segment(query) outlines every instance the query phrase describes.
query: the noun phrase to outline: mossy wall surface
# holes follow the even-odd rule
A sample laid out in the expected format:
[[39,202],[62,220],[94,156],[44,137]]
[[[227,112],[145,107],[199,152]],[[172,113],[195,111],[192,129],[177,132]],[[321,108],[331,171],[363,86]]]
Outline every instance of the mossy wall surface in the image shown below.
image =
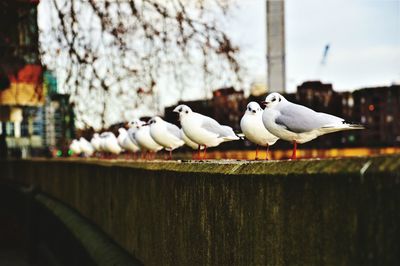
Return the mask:
[[95,223],[118,243],[146,265],[400,265],[400,156],[384,156],[386,157],[268,162],[227,161],[219,162],[113,162],[58,160],[33,160],[0,162],[1,177],[10,181],[34,186],[70,206]]

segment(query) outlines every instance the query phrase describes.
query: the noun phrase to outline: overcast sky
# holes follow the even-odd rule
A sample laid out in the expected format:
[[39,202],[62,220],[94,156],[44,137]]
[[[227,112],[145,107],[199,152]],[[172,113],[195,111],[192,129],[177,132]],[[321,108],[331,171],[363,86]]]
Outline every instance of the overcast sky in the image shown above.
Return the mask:
[[[287,90],[293,92],[297,86],[306,80],[315,79],[333,83],[335,90],[351,90],[368,86],[389,85],[395,82],[400,84],[400,0],[286,0],[286,52]],[[241,45],[251,68],[251,75],[258,78],[265,73],[265,49],[266,45],[265,22],[265,0],[238,0],[239,6],[232,18],[229,28],[233,36]],[[330,48],[325,66],[320,65],[324,48],[329,42]]]

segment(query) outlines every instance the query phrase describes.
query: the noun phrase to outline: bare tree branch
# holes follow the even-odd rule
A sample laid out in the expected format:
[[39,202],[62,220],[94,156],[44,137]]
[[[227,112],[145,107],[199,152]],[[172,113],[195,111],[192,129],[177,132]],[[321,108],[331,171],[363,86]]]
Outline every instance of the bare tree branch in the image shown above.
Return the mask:
[[169,90],[182,98],[185,90],[195,77],[202,82],[199,86],[204,88],[205,95],[209,95],[211,88],[217,84],[230,82],[240,84],[240,65],[237,58],[239,50],[220,26],[220,17],[227,14],[232,1],[208,0],[187,1],[179,0],[164,1],[154,0],[128,0],[124,1],[106,0],[102,1],[88,0],[46,0],[50,9],[47,15],[51,20],[51,25],[40,32],[41,55],[43,63],[50,69],[57,70],[62,87],[71,95],[71,101],[74,105],[78,120],[83,126],[104,127],[112,123],[125,120],[124,114],[125,110],[141,110],[147,106],[148,111],[156,112],[160,108],[155,89],[165,84],[167,79],[172,81]]

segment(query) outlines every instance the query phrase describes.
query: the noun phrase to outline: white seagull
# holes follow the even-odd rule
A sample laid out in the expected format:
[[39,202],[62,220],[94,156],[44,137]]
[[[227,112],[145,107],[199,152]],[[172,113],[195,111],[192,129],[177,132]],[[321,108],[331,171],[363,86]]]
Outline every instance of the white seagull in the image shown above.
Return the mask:
[[169,153],[169,159],[172,159],[172,151],[184,145],[186,143],[181,139],[181,135],[179,127],[171,123],[164,121],[161,117],[156,116],[149,120],[148,124],[150,125],[150,134],[154,141],[165,148]]
[[81,151],[82,151],[84,155],[89,157],[92,156],[95,150],[91,143],[84,138],[82,136],[79,140],[80,148],[81,146]]
[[215,120],[211,118],[198,113],[192,111],[189,106],[183,105],[179,105],[172,111],[179,113],[179,116],[182,128],[186,136],[191,140],[199,145],[199,151],[202,145],[204,148],[204,157],[205,159],[206,151],[207,147],[214,147],[219,145],[220,143],[228,141],[238,140],[239,138],[233,131],[231,127],[227,126],[221,125]]
[[245,113],[242,118],[240,122],[240,126],[243,133],[247,139],[256,144],[256,155],[255,159],[258,160],[258,146],[267,147],[267,151],[266,158],[268,161],[268,152],[269,146],[273,145],[279,138],[269,132],[265,127],[263,123],[262,118],[263,111],[259,104],[253,101],[248,104]]
[[118,141],[115,135],[111,132],[102,132],[100,136],[102,141],[102,145],[101,146],[104,151],[117,155],[122,152],[122,148],[119,146]]
[[140,151],[140,146],[136,140],[135,135],[138,130],[141,126],[145,124],[145,122],[138,119],[134,119],[128,123],[128,126],[129,128],[127,132],[128,136],[133,143],[138,147]]
[[133,142],[131,139],[128,134],[128,131],[124,128],[123,127],[118,129],[119,133],[118,137],[117,139],[120,146],[125,150],[129,152],[135,153],[139,151],[140,149],[136,142],[137,141]]
[[[186,136],[182,128],[180,130],[180,135],[181,139],[185,142],[186,145],[194,150],[197,150],[199,147],[199,145],[198,144],[194,142]],[[200,148],[204,149],[204,147],[202,147]]]
[[158,151],[163,149],[163,146],[159,145],[158,143],[154,141],[150,134],[150,125],[137,122],[135,124],[137,128],[137,130],[134,135],[134,137],[142,151],[147,153],[150,152],[156,153]]
[[293,150],[292,159],[296,159],[297,142],[301,144],[312,140],[322,135],[329,133],[346,130],[361,129],[365,129],[362,125],[346,123],[342,118],[328,114],[315,111],[304,106],[292,103],[286,100],[283,96],[278,93],[270,93],[262,104],[266,107],[262,117],[264,125],[268,131],[282,139],[293,143]]
[[96,151],[101,151],[101,139],[98,133],[94,133],[92,138],[90,142]]
[[78,155],[82,152],[80,142],[78,140],[74,139],[74,141],[73,139],[69,147],[69,148],[73,153],[74,154]]

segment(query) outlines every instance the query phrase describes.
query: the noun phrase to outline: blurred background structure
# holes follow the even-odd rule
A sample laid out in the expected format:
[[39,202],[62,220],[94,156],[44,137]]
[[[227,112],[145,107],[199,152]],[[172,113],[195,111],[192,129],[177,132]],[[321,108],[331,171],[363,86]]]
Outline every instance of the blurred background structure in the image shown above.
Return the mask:
[[267,35],[267,72],[268,88],[270,92],[277,92],[282,93],[286,91],[286,71],[285,73],[286,66],[285,51],[286,53],[285,44],[285,1],[268,0],[266,1]]
[[37,9],[38,1],[1,1],[0,6],[0,117],[1,122],[0,131],[1,135],[2,151],[7,150],[10,156],[15,157],[39,156],[50,155],[48,147],[67,147],[70,140],[74,135],[74,122],[72,106],[70,105],[68,95],[62,95],[57,93],[57,80],[53,74],[42,67],[39,56],[38,38]]

